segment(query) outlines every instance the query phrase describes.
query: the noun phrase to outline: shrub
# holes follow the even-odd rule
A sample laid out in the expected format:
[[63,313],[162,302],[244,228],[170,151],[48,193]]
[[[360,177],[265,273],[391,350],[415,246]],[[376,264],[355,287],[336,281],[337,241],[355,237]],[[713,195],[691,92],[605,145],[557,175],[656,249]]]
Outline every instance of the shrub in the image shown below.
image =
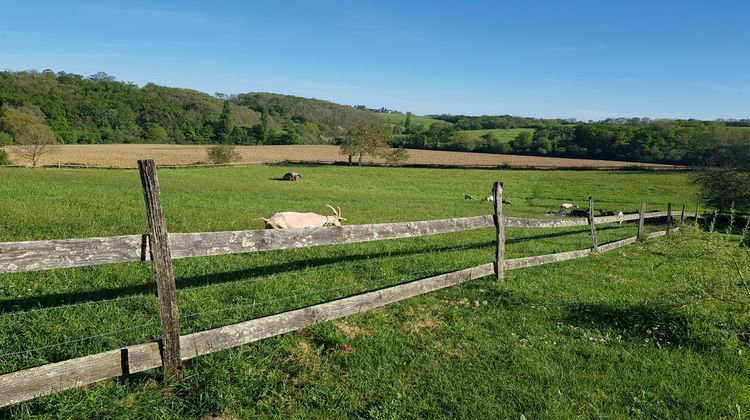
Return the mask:
[[240,160],[240,154],[235,150],[235,146],[222,144],[213,146],[208,149],[208,160],[215,164],[222,164]]
[[0,166],[5,165],[10,165],[11,163],[7,154],[1,147],[0,150]]
[[0,131],[0,147],[4,146],[5,145],[9,145],[13,143],[13,139],[11,135],[3,131]]
[[390,164],[396,164],[405,162],[409,157],[408,151],[403,148],[399,147],[391,150],[383,155],[386,162]]

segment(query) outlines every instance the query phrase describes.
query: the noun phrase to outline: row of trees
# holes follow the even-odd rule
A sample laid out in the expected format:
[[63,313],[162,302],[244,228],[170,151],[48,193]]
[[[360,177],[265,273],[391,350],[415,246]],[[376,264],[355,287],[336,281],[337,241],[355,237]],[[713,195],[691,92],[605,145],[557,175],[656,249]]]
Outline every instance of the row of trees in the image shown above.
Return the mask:
[[492,131],[477,137],[461,130],[454,124],[434,123],[428,127],[410,125],[408,116],[404,128],[392,136],[391,141],[394,145],[408,148],[491,153],[537,155],[630,161],[634,162],[665,163],[695,165],[704,162],[724,140],[734,138],[739,142],[750,143],[750,129],[743,127],[732,127],[719,122],[695,121],[691,120],[659,121],[629,120],[629,124],[616,124],[609,122],[573,125],[550,125],[521,133],[508,143],[502,142]]
[[698,121],[664,121],[655,123],[634,125],[596,124],[587,124],[575,126],[553,126],[537,129],[533,134],[523,133],[509,143],[513,153],[579,157],[644,162],[671,163],[693,165],[706,161],[722,143],[732,139],[750,144],[750,130],[742,128],[728,127],[722,123]]
[[518,128],[536,128],[551,125],[571,124],[575,123],[575,119],[546,119],[505,115],[487,116],[489,115],[477,116],[453,115],[442,114],[431,116],[434,118],[451,123],[459,130],[499,129]]

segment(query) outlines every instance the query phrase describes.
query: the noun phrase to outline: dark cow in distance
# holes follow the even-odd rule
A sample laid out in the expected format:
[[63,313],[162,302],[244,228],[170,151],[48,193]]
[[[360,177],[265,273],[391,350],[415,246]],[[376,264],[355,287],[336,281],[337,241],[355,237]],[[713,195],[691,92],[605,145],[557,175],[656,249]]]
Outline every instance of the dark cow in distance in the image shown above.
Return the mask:
[[299,173],[295,172],[289,172],[285,174],[284,175],[282,179],[288,181],[297,181],[301,179],[302,177]]

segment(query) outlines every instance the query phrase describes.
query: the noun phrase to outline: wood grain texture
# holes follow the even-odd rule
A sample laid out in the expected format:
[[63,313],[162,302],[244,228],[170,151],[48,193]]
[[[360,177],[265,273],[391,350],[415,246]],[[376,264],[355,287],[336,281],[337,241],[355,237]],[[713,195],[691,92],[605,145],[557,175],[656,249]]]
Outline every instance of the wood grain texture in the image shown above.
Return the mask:
[[591,249],[585,249],[583,250],[578,250],[537,256],[512,259],[506,261],[506,266],[508,270],[523,268],[574,259],[581,258],[591,255]]
[[0,273],[8,273],[79,267],[106,264],[140,261],[142,257],[141,252],[141,235],[128,235],[109,237],[39,241],[8,242],[0,244]]
[[673,219],[672,208],[672,202],[668,203],[667,214],[667,225],[666,230],[667,234],[669,234]]
[[588,222],[591,228],[592,244],[592,250],[596,252],[598,251],[598,244],[596,228],[596,224],[594,218],[594,208],[593,197],[589,195]]
[[643,232],[644,228],[645,210],[645,202],[641,202],[639,213],[639,219],[637,233],[637,238],[641,239],[642,237]]
[[160,305],[161,335],[161,351],[163,360],[165,380],[179,375],[181,363],[180,352],[179,319],[179,313],[177,304],[176,289],[166,223],[161,202],[160,188],[154,160],[139,160],[138,164],[143,190],[148,223],[150,231],[149,240],[156,275],[157,289]]
[[492,227],[493,223],[492,216],[477,216],[473,217],[427,221],[358,225],[350,225],[339,227],[323,227],[300,229],[232,231],[226,232],[196,233],[179,233],[170,235],[170,244],[173,258],[181,258],[299,248],[327,245],[342,244],[415,237],[455,232]]
[[494,264],[495,275],[498,281],[504,281],[505,230],[505,220],[503,214],[502,198],[503,194],[503,182],[495,182],[493,186],[493,197],[494,211],[493,220],[496,230],[496,256]]
[[[416,237],[494,227],[493,215],[426,221],[374,224],[287,230],[254,230],[196,233],[172,233],[168,235],[172,259],[308,247]],[[0,273],[32,271],[150,260],[148,249],[142,252],[142,235],[125,235],[112,237],[0,243]],[[586,226],[589,221],[583,218],[569,219],[533,219],[504,217],[505,228],[548,228]],[[639,213],[630,215],[594,217],[594,224],[612,223],[639,219]],[[666,212],[644,213],[644,219],[666,217]],[[695,214],[686,213],[686,217],[695,217]]]

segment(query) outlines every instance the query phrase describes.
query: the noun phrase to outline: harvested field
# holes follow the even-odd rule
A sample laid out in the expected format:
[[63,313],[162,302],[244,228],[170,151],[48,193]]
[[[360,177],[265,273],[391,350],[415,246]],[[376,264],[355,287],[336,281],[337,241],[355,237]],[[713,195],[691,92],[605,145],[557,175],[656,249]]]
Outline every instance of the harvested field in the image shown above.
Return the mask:
[[[154,159],[159,165],[187,165],[206,162],[206,151],[209,146],[197,145],[131,144],[118,144],[116,145],[61,145],[53,152],[42,157],[40,161],[40,165],[59,164],[78,164],[96,166],[135,167],[137,159]],[[508,164],[517,167],[544,167],[617,168],[637,165],[655,168],[672,169],[674,165],[640,164],[629,162],[545,157],[438,151],[430,150],[409,150],[410,158],[406,163],[421,165],[493,166]],[[345,161],[345,156],[340,155],[338,146],[320,145],[293,145],[289,146],[236,146],[241,158],[240,163],[273,163],[283,161],[328,162]],[[27,163],[15,153],[14,146],[7,147],[11,159],[14,163],[23,164]],[[368,157],[364,160],[368,162],[384,163],[382,159]]]

